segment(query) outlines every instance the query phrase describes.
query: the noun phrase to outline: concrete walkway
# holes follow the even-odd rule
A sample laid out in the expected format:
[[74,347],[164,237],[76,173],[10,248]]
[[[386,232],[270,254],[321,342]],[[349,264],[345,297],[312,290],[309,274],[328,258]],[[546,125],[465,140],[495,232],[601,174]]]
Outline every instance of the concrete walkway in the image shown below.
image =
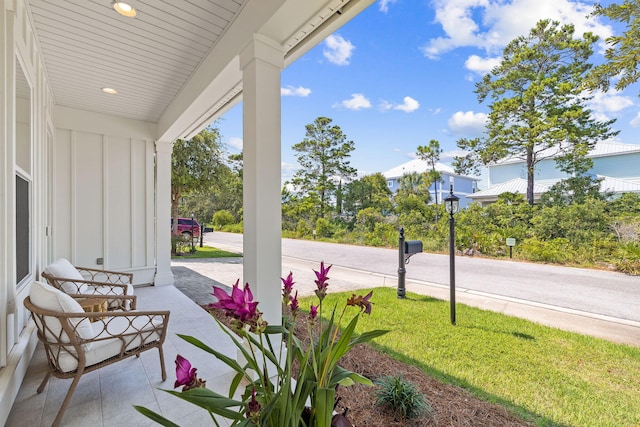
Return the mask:
[[[640,347],[640,322],[625,320],[538,303],[465,289],[456,288],[456,302],[513,316],[527,319],[544,325],[605,339],[615,342]],[[198,304],[205,304],[215,301],[211,294],[213,285],[224,285],[229,287],[242,277],[242,258],[221,258],[213,259],[173,260],[172,269],[175,276],[176,287]],[[330,271],[330,288],[331,292],[352,291],[377,287],[397,287],[397,277],[335,266]],[[292,270],[299,295],[312,295],[315,288],[313,269],[318,270],[319,264],[303,260],[284,257],[283,262],[283,277]],[[406,280],[406,291],[449,301],[449,287],[418,280]]]

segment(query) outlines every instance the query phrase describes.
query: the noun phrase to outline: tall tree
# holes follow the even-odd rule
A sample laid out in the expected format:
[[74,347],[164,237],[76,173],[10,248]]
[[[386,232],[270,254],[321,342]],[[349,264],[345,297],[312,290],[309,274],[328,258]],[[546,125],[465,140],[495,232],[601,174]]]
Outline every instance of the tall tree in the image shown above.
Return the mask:
[[332,125],[332,119],[325,117],[317,117],[313,123],[306,125],[306,135],[303,141],[296,144],[292,147],[296,153],[296,157],[301,167],[295,174],[291,182],[295,186],[296,190],[315,200],[317,217],[322,218],[331,208],[330,201],[336,196],[337,184],[342,180],[349,182],[356,174],[356,169],[350,166],[349,158],[351,153],[355,148],[354,142],[348,140],[338,125]]
[[395,198],[408,196],[411,195],[416,196],[423,199],[427,204],[430,200],[429,184],[423,175],[416,172],[412,172],[403,175],[398,182],[398,189],[395,195]]
[[622,34],[609,37],[605,40],[608,46],[605,52],[606,62],[593,68],[586,77],[584,84],[591,89],[599,88],[606,91],[610,88],[611,80],[616,79],[615,90],[622,90],[631,84],[637,82],[640,77],[638,70],[638,65],[640,61],[640,2],[636,0],[624,0],[621,4],[613,3],[605,7],[596,3],[593,16],[604,16],[614,21],[624,23],[628,26]]
[[[223,162],[223,154],[219,129],[212,126],[204,129],[190,140],[177,140],[174,144],[172,154],[171,191],[171,210],[173,218],[177,218],[179,205],[182,197],[190,193],[208,191],[217,181],[220,171],[226,167]],[[174,235],[177,229],[177,221],[174,221]]]
[[391,191],[388,186],[386,178],[380,173],[370,174],[348,184],[345,199],[345,210],[355,216],[359,210],[370,208],[375,209],[378,213],[385,214],[391,211],[393,208],[391,201]]
[[528,184],[526,196],[529,204],[533,204],[534,173],[536,164],[546,158],[554,157],[559,168],[567,173],[580,172],[590,168],[590,160],[586,156],[596,142],[618,133],[611,131],[610,126],[614,121],[597,121],[591,117],[591,111],[584,106],[589,98],[582,92],[582,80],[592,66],[588,61],[592,53],[592,45],[599,39],[591,33],[585,33],[582,39],[574,39],[574,27],[549,20],[540,20],[527,36],[521,36],[510,42],[503,51],[503,61],[475,85],[479,102],[491,99],[486,135],[480,138],[458,140],[458,146],[469,152],[466,156],[457,158],[454,164],[459,172],[462,165],[490,164],[506,158],[518,158],[526,162]]
[[[434,189],[434,199],[435,205],[438,205],[438,189],[437,187],[438,183],[442,182],[442,175],[436,168],[436,164],[440,159],[442,151],[438,140],[432,139],[427,146],[417,146],[417,157],[429,163],[430,169],[427,173],[428,180],[433,183]],[[436,209],[435,221],[438,222],[438,210]]]

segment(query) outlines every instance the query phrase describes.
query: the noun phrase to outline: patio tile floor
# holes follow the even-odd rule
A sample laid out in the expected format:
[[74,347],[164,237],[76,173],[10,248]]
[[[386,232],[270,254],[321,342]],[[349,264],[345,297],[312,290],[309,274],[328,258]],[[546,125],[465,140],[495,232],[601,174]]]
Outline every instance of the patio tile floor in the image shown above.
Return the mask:
[[[174,286],[136,288],[139,310],[170,310],[168,335],[163,347],[168,380],[162,382],[158,352],[154,350],[146,351],[138,358],[130,358],[83,375],[63,418],[62,426],[93,427],[113,427],[126,425],[145,426],[158,425],[134,410],[133,405],[140,405],[156,411],[179,425],[188,426],[212,425],[208,413],[164,392],[159,389],[172,389],[175,378],[174,361],[178,353],[190,360],[198,369],[199,377],[207,379],[207,387],[225,394],[232,377],[231,370],[212,356],[181,339],[176,334],[192,335],[230,356],[235,356],[236,352],[234,345],[209,314]],[[51,378],[41,395],[35,392],[47,370],[47,363],[43,347],[39,343],[7,421],[5,427],[22,427],[51,426],[72,379]],[[221,426],[229,425],[221,419]]]

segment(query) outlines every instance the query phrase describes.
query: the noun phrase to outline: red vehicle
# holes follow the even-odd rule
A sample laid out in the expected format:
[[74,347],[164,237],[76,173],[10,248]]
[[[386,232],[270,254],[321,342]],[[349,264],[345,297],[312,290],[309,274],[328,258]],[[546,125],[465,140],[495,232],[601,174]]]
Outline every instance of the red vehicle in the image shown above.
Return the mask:
[[[177,233],[185,237],[191,238],[192,237],[198,238],[200,235],[200,224],[195,219],[187,218],[178,218]],[[174,220],[172,217],[171,222],[171,229],[173,233]]]

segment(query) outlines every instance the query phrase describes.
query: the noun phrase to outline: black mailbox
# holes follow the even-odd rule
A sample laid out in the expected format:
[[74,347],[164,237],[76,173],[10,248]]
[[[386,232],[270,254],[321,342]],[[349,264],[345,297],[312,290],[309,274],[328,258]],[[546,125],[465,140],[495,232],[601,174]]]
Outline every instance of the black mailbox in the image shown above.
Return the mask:
[[422,241],[418,240],[408,240],[410,241],[405,241],[405,253],[406,255],[410,255],[418,253],[421,253],[423,250],[423,246]]

